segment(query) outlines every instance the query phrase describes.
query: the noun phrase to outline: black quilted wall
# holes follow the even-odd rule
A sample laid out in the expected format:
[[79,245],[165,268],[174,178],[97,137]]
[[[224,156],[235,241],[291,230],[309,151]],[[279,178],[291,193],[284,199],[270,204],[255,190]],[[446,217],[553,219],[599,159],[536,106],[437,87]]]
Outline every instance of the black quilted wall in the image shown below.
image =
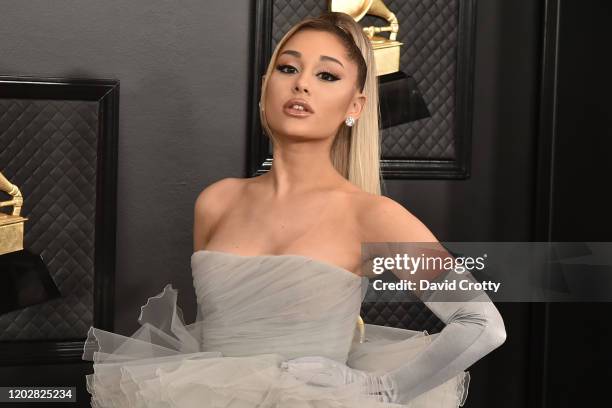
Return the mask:
[[44,303],[0,315],[0,341],[47,339],[85,338],[93,319],[93,292],[96,177],[99,103],[94,101],[11,99],[0,99],[0,168],[7,179],[20,188],[24,198],[22,213],[29,219],[25,222],[24,247],[32,253],[41,255],[62,296]]

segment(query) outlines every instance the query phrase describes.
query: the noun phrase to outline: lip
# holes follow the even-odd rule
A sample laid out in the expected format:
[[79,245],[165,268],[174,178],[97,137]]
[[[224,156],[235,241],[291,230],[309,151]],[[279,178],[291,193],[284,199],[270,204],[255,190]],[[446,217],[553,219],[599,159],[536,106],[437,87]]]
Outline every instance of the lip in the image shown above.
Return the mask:
[[[284,104],[283,108],[284,112],[292,116],[297,116],[302,117],[310,115],[314,112],[310,105],[303,99],[296,98],[292,98]],[[298,104],[303,105],[305,109],[304,111],[291,108],[293,104]]]
[[290,116],[299,117],[306,117],[312,115],[312,113],[307,111],[303,111],[295,109],[288,107],[284,107],[283,109],[284,113]]

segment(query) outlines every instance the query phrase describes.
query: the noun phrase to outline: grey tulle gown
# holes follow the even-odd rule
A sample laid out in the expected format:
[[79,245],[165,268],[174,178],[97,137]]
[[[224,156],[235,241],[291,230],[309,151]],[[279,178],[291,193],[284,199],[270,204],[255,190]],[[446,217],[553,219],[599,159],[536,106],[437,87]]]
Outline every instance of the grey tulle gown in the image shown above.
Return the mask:
[[182,407],[292,407],[340,408],[345,407],[373,407],[449,408],[464,405],[469,383],[469,373],[465,371],[403,405],[379,402],[374,397],[363,395],[357,383],[334,387],[323,387],[305,383],[280,368],[281,362],[295,357],[319,355],[344,363],[353,368],[380,373],[402,365],[423,350],[438,334],[365,324],[365,342],[360,343],[357,321],[368,280],[338,266],[299,255],[273,255],[247,256],[201,249],[192,254],[191,266],[198,307],[196,321],[186,325],[177,302],[177,291],[169,284],[157,295],[148,299],[138,318],[141,327],[129,337],[91,327],[84,347],[83,360],[94,361],[94,373],[87,376],[87,388],[92,397],[92,407]]

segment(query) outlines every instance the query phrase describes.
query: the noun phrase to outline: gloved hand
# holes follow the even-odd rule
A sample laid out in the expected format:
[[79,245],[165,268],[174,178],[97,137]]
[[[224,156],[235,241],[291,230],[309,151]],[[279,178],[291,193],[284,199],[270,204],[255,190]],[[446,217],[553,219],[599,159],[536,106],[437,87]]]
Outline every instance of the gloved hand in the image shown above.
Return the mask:
[[297,378],[309,384],[330,387],[353,383],[355,382],[361,385],[362,393],[373,396],[380,402],[391,402],[394,398],[392,386],[390,381],[386,380],[387,376],[382,376],[355,369],[331,359],[321,356],[306,356],[289,360],[281,363],[281,368],[292,374]]

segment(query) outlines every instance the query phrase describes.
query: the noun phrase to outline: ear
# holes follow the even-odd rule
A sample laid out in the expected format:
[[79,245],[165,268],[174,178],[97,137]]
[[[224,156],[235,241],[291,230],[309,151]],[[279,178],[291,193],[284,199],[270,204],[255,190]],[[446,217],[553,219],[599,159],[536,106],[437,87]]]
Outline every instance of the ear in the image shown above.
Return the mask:
[[358,119],[364,107],[366,102],[366,98],[365,94],[361,93],[357,93],[352,100],[345,116],[351,116],[356,119]]

